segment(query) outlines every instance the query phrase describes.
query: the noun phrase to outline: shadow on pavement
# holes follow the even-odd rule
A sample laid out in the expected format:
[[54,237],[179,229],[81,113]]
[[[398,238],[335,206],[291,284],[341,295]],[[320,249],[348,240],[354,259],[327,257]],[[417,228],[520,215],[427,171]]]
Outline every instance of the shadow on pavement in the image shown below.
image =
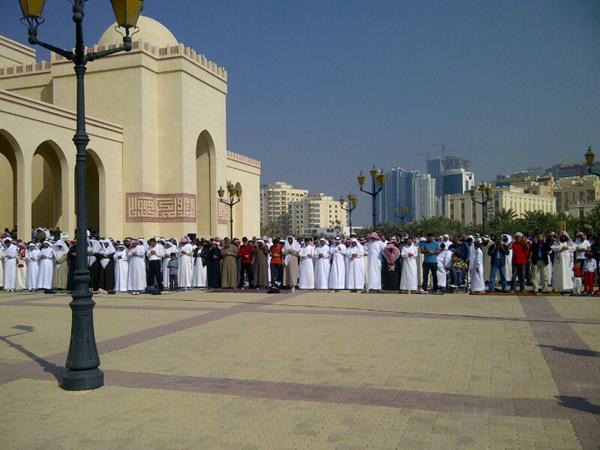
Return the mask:
[[590,413],[596,415],[600,415],[600,405],[592,404],[586,399],[582,397],[566,396],[555,396],[558,400],[560,405],[565,407],[579,411],[584,412]]
[[577,356],[594,357],[600,357],[600,353],[592,350],[586,349],[582,349],[563,347],[548,345],[538,345],[539,347],[548,348],[552,349],[552,350],[568,354]]
[[6,336],[0,336],[0,341],[4,342],[10,347],[18,351],[39,365],[44,371],[53,375],[59,384],[60,383],[65,369],[51,362],[44,359],[32,352],[26,349],[26,348],[10,339],[10,338],[34,332],[34,327],[25,325],[15,325],[13,328],[21,332]]

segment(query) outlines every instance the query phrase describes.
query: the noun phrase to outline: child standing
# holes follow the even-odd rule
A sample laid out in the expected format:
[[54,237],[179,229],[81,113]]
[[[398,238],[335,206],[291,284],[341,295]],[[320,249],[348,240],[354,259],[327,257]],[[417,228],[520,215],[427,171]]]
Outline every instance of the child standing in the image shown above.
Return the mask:
[[579,296],[582,292],[583,269],[581,260],[577,260],[573,269],[573,293]]
[[597,262],[593,258],[591,253],[587,253],[583,268],[584,274],[583,273],[584,279],[584,293],[589,294],[593,294],[594,288],[594,278],[597,267]]
[[178,274],[179,262],[176,253],[170,253],[170,258],[167,263],[167,267],[169,272],[169,289],[175,292],[178,288]]

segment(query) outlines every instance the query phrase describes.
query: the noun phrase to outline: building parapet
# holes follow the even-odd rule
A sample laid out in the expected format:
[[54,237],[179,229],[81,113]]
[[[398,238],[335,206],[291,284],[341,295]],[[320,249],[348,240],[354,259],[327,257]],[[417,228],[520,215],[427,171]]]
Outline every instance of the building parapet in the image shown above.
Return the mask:
[[18,65],[11,66],[5,67],[0,67],[0,78],[6,78],[25,75],[44,73],[49,73],[51,70],[51,62],[46,61],[42,61],[34,64]]
[[227,153],[227,158],[230,160],[234,161],[254,167],[260,169],[261,167],[261,163],[260,161],[250,157],[233,152],[228,150]]

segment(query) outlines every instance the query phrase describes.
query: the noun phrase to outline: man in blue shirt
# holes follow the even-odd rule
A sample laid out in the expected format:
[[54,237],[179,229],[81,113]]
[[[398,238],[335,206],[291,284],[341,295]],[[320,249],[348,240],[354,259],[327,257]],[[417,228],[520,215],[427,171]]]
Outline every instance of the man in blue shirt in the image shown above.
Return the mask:
[[423,275],[422,290],[426,292],[427,290],[429,278],[429,273],[431,270],[434,292],[438,292],[437,267],[437,256],[440,252],[439,243],[434,240],[433,233],[428,233],[426,237],[426,241],[421,243],[420,247],[421,251],[424,256],[423,269]]

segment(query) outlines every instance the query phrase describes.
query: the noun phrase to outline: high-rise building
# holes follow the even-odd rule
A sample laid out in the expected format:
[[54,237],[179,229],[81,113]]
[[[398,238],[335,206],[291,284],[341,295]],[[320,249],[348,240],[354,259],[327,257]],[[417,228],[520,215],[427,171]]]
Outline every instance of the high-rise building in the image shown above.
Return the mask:
[[418,171],[408,171],[400,167],[395,167],[386,173],[386,179],[382,193],[378,196],[377,221],[380,223],[388,222],[393,223],[401,223],[400,212],[403,207],[408,207],[408,213],[404,220],[406,222],[411,222],[423,218],[432,217],[436,215],[436,183],[434,178],[429,174],[424,174]]
[[475,177],[473,173],[462,168],[458,169],[450,169],[443,172],[441,176],[441,190],[439,193],[440,196],[454,194],[461,194],[473,188],[475,184]]
[[303,235],[334,235],[347,234],[347,219],[346,211],[342,209],[339,201],[323,193],[318,193],[306,196],[289,204],[289,224],[288,233],[298,236]]
[[[465,159],[453,156],[443,156],[427,160],[427,173],[436,180],[436,194],[441,197],[445,194],[458,193],[460,192],[446,192],[444,189],[444,176],[447,172],[454,171],[462,171],[469,174],[473,174],[469,172],[470,164],[470,160]],[[456,173],[457,172],[452,172],[455,176],[452,178],[456,178]]]
[[264,226],[268,224],[275,224],[279,226],[281,230],[287,233],[290,227],[289,216],[289,207],[290,203],[300,201],[308,195],[308,189],[298,189],[287,183],[281,181],[277,181],[271,184],[261,186],[260,196],[261,206],[261,225]]

